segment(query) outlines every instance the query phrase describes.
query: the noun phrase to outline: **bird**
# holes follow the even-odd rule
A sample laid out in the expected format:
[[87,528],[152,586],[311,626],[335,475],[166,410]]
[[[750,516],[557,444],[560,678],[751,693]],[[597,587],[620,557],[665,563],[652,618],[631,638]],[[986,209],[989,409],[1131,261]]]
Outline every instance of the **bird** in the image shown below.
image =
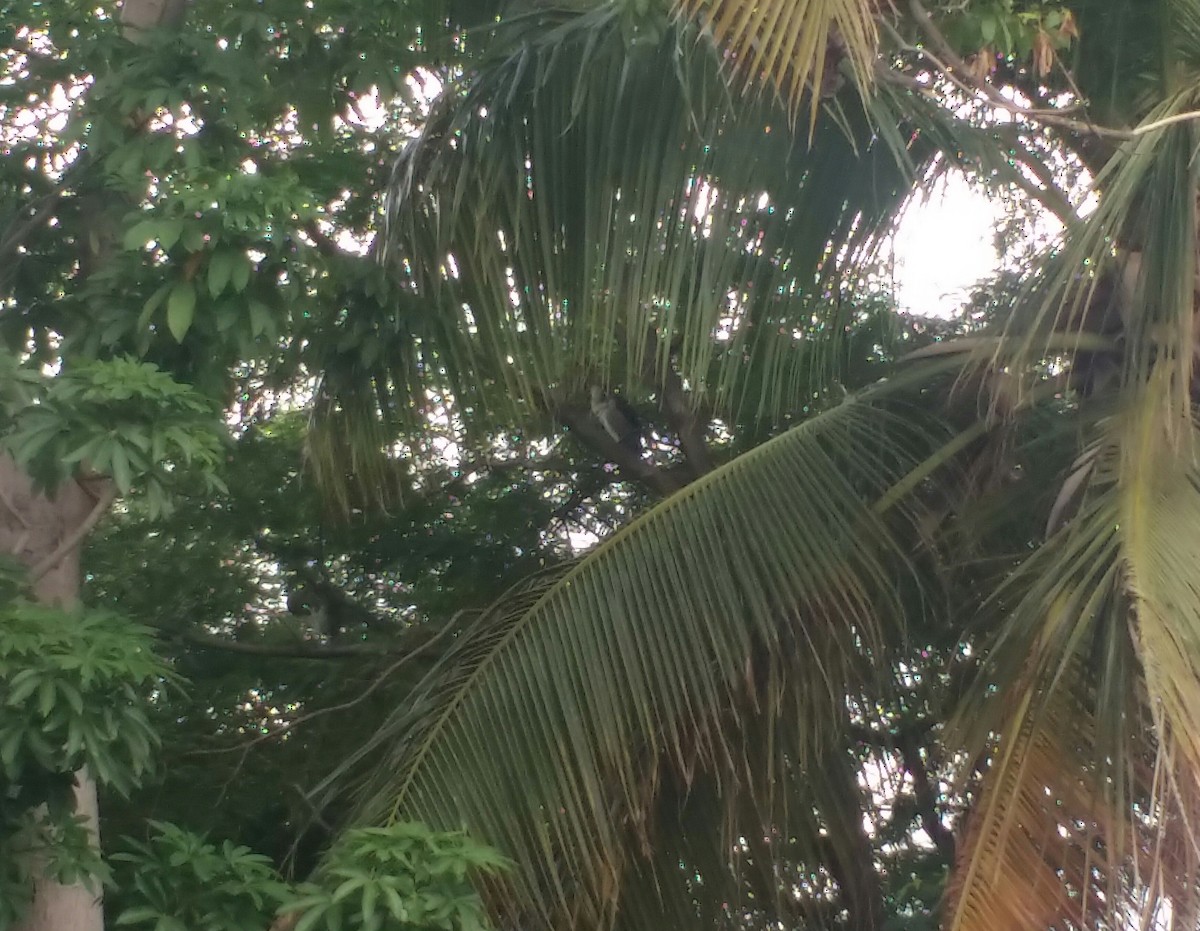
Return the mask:
[[637,413],[630,404],[618,395],[612,394],[606,395],[600,386],[594,384],[591,388],[591,411],[609,436],[624,449],[636,456],[641,455],[641,423]]

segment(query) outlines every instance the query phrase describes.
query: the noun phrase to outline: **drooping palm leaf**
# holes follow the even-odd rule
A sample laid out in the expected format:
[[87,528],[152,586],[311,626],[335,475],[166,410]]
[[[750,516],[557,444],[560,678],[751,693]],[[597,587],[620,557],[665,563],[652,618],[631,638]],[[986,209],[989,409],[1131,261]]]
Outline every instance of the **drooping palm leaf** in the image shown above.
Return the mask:
[[807,102],[812,126],[820,112],[822,89],[828,86],[827,71],[836,71],[844,58],[859,88],[870,88],[878,42],[876,15],[890,4],[876,0],[776,0],[764,3],[748,3],[735,0],[678,0],[678,5],[686,14],[698,17],[714,37],[718,45],[729,52],[731,69],[748,85],[768,83],[786,100],[793,114]]
[[1077,675],[1058,689],[1054,700],[1034,713],[1015,714],[986,779],[962,842],[946,902],[947,928],[966,929],[1000,928],[1105,927],[1111,912],[1103,903],[1111,890],[1105,887],[1112,865],[1102,850],[1113,833],[1103,806],[1095,773],[1087,766],[1094,753],[1087,714],[1076,704],[1072,691],[1082,685]]
[[[331,396],[369,383],[402,414],[415,390],[449,394],[466,415],[490,410],[523,420],[544,414],[593,383],[640,383],[653,392],[671,361],[695,397],[720,410],[739,405],[769,413],[795,409],[810,398],[812,365],[796,348],[834,342],[844,330],[836,277],[894,216],[910,187],[911,176],[859,114],[822,121],[811,149],[787,129],[785,113],[769,101],[747,103],[730,95],[716,48],[686,24],[647,19],[651,38],[630,39],[621,8],[606,3],[540,7],[504,20],[479,68],[447,86],[423,130],[398,160],[382,254],[396,277],[379,327],[405,345],[385,348],[373,364],[340,376],[336,364],[326,368]],[[744,396],[744,372],[772,372],[762,395]],[[920,165],[925,148],[919,144],[910,155]]]
[[[518,863],[517,883],[499,907],[526,922],[552,924],[555,916],[607,926],[618,905],[662,908],[662,896],[627,897],[640,868],[640,850],[654,845],[659,830],[654,814],[666,785],[685,796],[698,779],[714,778],[727,802],[757,796],[766,819],[786,832],[808,829],[812,844],[831,844],[845,863],[862,857],[843,830],[819,842],[812,804],[797,806],[791,820],[766,791],[788,766],[802,772],[825,820],[837,820],[832,800],[843,796],[845,780],[821,789],[839,768],[821,757],[846,720],[845,692],[884,660],[899,625],[894,580],[905,564],[867,504],[898,479],[929,439],[894,416],[848,401],[740,457],[666,501],[602,544],[567,571],[502,604],[465,640],[450,666],[434,671],[423,699],[376,736],[386,751],[377,779],[365,789],[364,813],[465,827]],[[744,719],[763,721],[767,736],[751,753],[745,743]],[[735,849],[727,834],[722,862],[726,869]],[[767,771],[756,772],[746,762],[755,758]]]
[[[1200,471],[1196,459],[1200,436],[1190,416],[1181,424],[1171,424],[1150,390],[1131,410],[1123,430],[1120,525],[1124,543],[1124,581],[1132,602],[1134,638],[1146,677],[1146,688],[1160,740],[1172,749],[1169,764],[1181,768],[1179,778],[1200,788],[1200,588],[1195,583],[1194,569],[1200,550]],[[1175,374],[1164,370],[1164,379]]]
[[[1194,428],[1163,423],[1174,407],[1162,405],[1163,390],[1147,384],[1093,430],[1083,499],[1065,526],[1033,553],[994,595],[993,606],[1004,618],[985,646],[987,653],[976,688],[959,715],[972,754],[990,757],[954,880],[949,927],[965,931],[1000,926],[1041,929],[1056,921],[1078,928],[1112,928],[1155,913],[1196,914],[1200,904],[1196,875],[1200,854],[1194,838],[1200,769],[1196,751],[1199,652],[1193,635],[1200,603],[1193,580],[1196,517],[1200,504]],[[1046,886],[1043,894],[1017,894],[1036,881]],[[1169,362],[1153,377],[1170,378]]]

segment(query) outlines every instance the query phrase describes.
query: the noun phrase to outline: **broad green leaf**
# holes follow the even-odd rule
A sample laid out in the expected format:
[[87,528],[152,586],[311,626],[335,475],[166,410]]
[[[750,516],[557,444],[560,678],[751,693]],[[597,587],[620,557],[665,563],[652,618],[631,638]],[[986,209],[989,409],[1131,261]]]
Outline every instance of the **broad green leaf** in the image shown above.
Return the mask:
[[239,254],[226,249],[218,249],[213,254],[209,263],[207,279],[209,294],[214,298],[221,294],[229,283],[234,265],[238,258]]
[[167,305],[167,325],[172,335],[178,342],[182,342],[193,322],[197,298],[193,284],[189,281],[183,281],[176,284],[172,290]]

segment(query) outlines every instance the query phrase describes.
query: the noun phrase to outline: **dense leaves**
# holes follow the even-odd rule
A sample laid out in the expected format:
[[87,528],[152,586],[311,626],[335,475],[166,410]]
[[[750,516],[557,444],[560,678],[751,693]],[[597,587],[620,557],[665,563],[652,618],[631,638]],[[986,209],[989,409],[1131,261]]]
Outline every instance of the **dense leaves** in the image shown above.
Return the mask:
[[85,881],[95,888],[108,872],[90,843],[88,823],[74,815],[75,772],[84,766],[102,786],[127,796],[153,766],[160,736],[151,726],[148,704],[154,694],[175,686],[169,669],[151,653],[148,631],[111,612],[93,611],[79,616],[10,599],[0,610],[0,827],[0,926],[6,927],[22,914],[31,893],[27,852],[45,843],[52,852],[49,871],[64,882]]
[[[929,3],[589,0],[457,4],[198,0],[168,29],[133,29],[138,3],[4,4],[0,56],[0,429],[7,452],[45,490],[93,488],[82,610],[60,611],[22,601],[76,538],[55,537],[48,557],[28,557],[27,487],[0,488],[0,522],[15,558],[0,565],[0,925],[15,919],[37,871],[66,881],[110,875],[65,801],[80,765],[101,782],[105,853],[127,834],[108,910],[133,927],[264,927],[280,904],[300,927],[794,928],[1099,928],[1196,922],[1200,758],[1195,397],[1200,8],[1195,0]],[[1024,244],[962,323],[911,321],[892,312],[876,259],[913,185],[955,167],[1004,190],[1022,222],[1053,213],[1062,236]]]

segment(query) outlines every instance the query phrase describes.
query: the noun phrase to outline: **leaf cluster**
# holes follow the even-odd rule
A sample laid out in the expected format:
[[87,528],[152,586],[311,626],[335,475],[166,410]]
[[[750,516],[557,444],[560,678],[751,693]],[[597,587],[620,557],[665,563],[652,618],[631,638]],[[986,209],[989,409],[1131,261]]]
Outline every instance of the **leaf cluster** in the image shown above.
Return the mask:
[[120,358],[107,361],[82,362],[44,380],[36,401],[16,410],[2,439],[9,453],[46,488],[53,488],[76,472],[110,477],[120,493],[129,495],[137,478],[154,513],[168,506],[178,470],[190,467],[216,488],[221,486],[218,470],[223,460],[224,432],[213,404],[188,385],[181,384],[151,364]]
[[[32,863],[43,862],[50,875],[64,882],[99,883],[109,878],[108,866],[99,857],[85,815],[76,813],[75,775],[82,767],[110,791],[127,795],[153,767],[161,736],[151,725],[148,704],[156,693],[175,686],[174,674],[151,652],[148,630],[108,611],[91,611],[80,614],[10,600],[0,607],[0,822],[0,928],[19,918],[28,902],[32,886]],[[41,861],[29,859],[32,851],[41,851]]]
[[261,931],[277,912],[289,920],[288,927],[301,931],[312,929],[370,929],[374,931],[484,931],[488,926],[482,905],[471,883],[472,877],[494,873],[506,867],[503,858],[459,834],[434,832],[419,824],[400,824],[384,829],[359,829],[342,835],[317,878],[294,887],[281,880],[268,858],[226,841],[219,845],[170,823],[150,822],[147,841],[125,840],[125,850],[113,855],[119,894],[111,908],[117,927],[145,928],[149,931]]
[[375,931],[435,931],[484,931],[488,926],[483,904],[471,880],[502,870],[508,863],[494,851],[473,842],[461,834],[434,832],[419,823],[399,823],[383,828],[353,828],[340,837],[315,883],[306,883],[299,887],[300,899],[287,909],[302,913],[295,931],[310,931],[321,928],[371,929]]

